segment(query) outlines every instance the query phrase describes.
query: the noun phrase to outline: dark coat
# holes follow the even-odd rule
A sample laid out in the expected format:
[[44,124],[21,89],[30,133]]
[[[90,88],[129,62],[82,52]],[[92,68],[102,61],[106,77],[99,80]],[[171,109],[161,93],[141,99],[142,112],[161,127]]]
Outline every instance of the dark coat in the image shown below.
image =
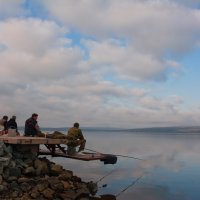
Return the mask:
[[37,130],[36,128],[37,122],[34,118],[30,117],[32,118],[27,119],[25,122],[25,136],[36,136],[38,131]]
[[7,122],[6,127],[6,129],[16,129],[17,133],[18,131],[18,127],[16,122],[14,118],[13,120],[12,118]]

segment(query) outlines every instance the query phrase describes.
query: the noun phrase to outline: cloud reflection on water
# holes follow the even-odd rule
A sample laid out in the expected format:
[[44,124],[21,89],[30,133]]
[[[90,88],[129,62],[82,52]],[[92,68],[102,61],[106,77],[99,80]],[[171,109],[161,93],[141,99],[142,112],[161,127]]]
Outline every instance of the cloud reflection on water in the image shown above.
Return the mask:
[[153,169],[160,167],[166,168],[170,170],[177,171],[179,171],[183,166],[184,168],[184,163],[185,162],[176,160],[176,156],[175,154],[167,155],[160,154],[158,155],[150,156],[146,158],[146,160],[140,162],[139,165],[143,168],[147,169],[150,168],[155,168]]
[[[189,200],[199,200],[198,195],[194,196],[193,194],[197,193],[197,184],[199,184],[200,177],[195,177],[195,172],[191,171],[193,168],[200,167],[200,162],[198,161],[200,149],[199,141],[200,137],[198,136],[166,136],[137,134],[111,133],[85,133],[87,140],[87,148],[95,150],[104,153],[127,155],[145,159],[143,160],[130,159],[122,157],[118,157],[118,161],[116,165],[104,165],[100,161],[85,162],[67,159],[67,160],[57,160],[65,165],[65,168],[73,170],[75,174],[87,181],[97,181],[113,170],[111,174],[98,183],[100,188],[103,184],[107,184],[107,187],[99,189],[99,194],[104,194],[108,193],[116,195],[120,191],[142,175],[145,177],[134,186],[130,188],[119,197],[120,200],[131,200],[135,199],[144,200]],[[194,189],[188,187],[188,183],[195,180],[196,182]]]
[[181,193],[172,194],[169,189],[168,187],[164,186],[151,186],[147,185],[149,186],[137,186],[132,190],[128,191],[121,196],[121,197],[119,196],[118,200],[132,199],[141,200],[188,200],[190,199],[186,197],[185,194]]

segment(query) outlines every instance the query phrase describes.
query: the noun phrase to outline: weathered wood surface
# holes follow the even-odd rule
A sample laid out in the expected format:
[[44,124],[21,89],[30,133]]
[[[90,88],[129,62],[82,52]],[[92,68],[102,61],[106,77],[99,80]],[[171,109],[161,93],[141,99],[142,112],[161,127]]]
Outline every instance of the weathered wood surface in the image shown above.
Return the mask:
[[62,153],[64,152],[56,151],[55,154],[51,154],[50,152],[44,150],[40,150],[39,153],[39,155],[52,155],[54,157],[62,157],[74,159],[85,161],[90,161],[99,160],[103,162],[105,163],[103,164],[116,164],[117,160],[117,156],[108,154],[94,153],[84,152],[72,154],[73,155]]
[[40,150],[39,155],[51,155],[55,157],[62,157],[75,159],[80,160],[87,161],[98,160],[102,160],[108,157],[106,156],[108,155],[104,154],[97,153],[93,154],[95,153],[89,154],[90,153],[85,154],[84,152],[82,153],[76,153],[72,155],[65,154],[61,152],[56,152],[55,155],[53,155],[48,151],[44,150]]
[[66,139],[53,139],[42,137],[28,137],[22,136],[10,137],[6,136],[2,135],[4,136],[0,136],[0,141],[3,141],[4,143],[11,144],[66,144],[68,140]]

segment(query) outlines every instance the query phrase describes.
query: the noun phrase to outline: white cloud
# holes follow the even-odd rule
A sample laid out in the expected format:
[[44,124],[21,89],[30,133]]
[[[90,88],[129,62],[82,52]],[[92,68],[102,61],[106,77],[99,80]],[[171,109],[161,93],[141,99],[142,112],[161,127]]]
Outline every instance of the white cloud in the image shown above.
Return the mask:
[[87,41],[86,44],[89,50],[90,61],[94,66],[98,66],[104,69],[113,70],[114,74],[115,73],[122,78],[126,78],[136,80],[146,80],[150,79],[157,80],[162,80],[166,78],[165,75],[166,71],[169,66],[169,62],[160,60],[152,55],[148,54],[142,54],[138,52],[133,48],[129,46],[122,46],[115,41],[111,40],[101,42],[91,41]]
[[[169,75],[169,68],[180,65],[178,61],[171,60],[166,59],[166,55],[172,55],[173,52],[177,55],[183,55],[199,44],[199,33],[200,29],[198,25],[200,21],[200,11],[189,8],[179,2],[165,1],[129,1],[131,0],[123,1],[98,1],[84,0],[76,2],[72,1],[66,1],[58,0],[56,8],[53,1],[49,1],[44,1],[47,8],[52,16],[69,27],[74,27],[76,30],[94,37],[97,41],[89,41],[82,43],[89,46],[89,54],[94,65],[99,67],[104,70],[110,70],[114,73],[120,74],[120,78],[138,80],[166,80]],[[113,36],[120,40],[111,40]],[[121,39],[124,43],[124,45],[119,42]]]
[[3,20],[0,24],[0,40],[1,44],[5,46],[6,49],[14,51],[19,51],[34,54],[43,54],[48,48],[64,46],[65,44],[66,43],[60,44],[62,36],[68,31],[61,27],[60,27],[55,23],[51,21],[44,21],[40,19],[28,18],[30,19],[18,19],[14,18],[16,19],[11,19],[4,21]]
[[22,7],[23,0],[0,0],[0,18],[3,18],[13,16],[19,16],[25,14],[26,12]]
[[166,1],[140,1],[136,0],[134,1],[130,0],[124,1],[117,0],[105,1],[100,1],[84,0],[76,2],[72,1],[63,1],[61,0],[57,1],[57,6],[54,6],[54,1],[50,0],[44,2],[51,14],[67,25],[72,26],[85,33],[99,37],[115,36],[125,38],[132,42],[135,47],[141,51],[149,52],[153,52],[157,54],[165,53],[166,49],[179,53],[184,52],[193,47],[199,40],[199,33],[200,29],[198,25],[200,20],[199,11],[188,8],[180,4],[175,4],[174,2]]
[[150,96],[146,96],[140,99],[140,106],[144,108],[151,109],[155,111],[158,110],[163,110],[172,113],[176,113],[178,109],[178,107],[182,102],[181,98],[179,97],[173,97],[165,98],[164,100],[162,99]]
[[22,19],[24,20],[16,19],[11,19],[11,20],[0,22],[0,43],[6,47],[0,52],[1,63],[0,76],[6,77],[13,76],[12,78],[17,80],[22,79],[29,80],[33,80],[64,77],[70,72],[70,73],[74,71],[78,63],[82,57],[82,53],[80,49],[71,47],[65,48],[66,44],[70,44],[70,40],[64,39],[64,35],[67,31],[53,22],[47,21],[43,21],[39,19]]
[[[123,1],[93,1],[89,0],[69,1],[58,0],[55,7],[55,1],[41,1],[50,14],[41,20],[34,9],[36,17],[27,18],[26,15],[31,13],[30,8],[26,8],[21,1],[12,1],[11,13],[7,8],[11,5],[11,1],[0,1],[0,10],[5,9],[1,16],[0,27],[0,89],[1,113],[12,115],[17,114],[18,122],[23,125],[25,120],[33,112],[38,112],[40,116],[40,125],[45,126],[57,126],[70,125],[75,121],[80,121],[82,125],[128,127],[156,126],[161,125],[196,124],[199,113],[194,114],[190,111],[183,111],[181,107],[184,102],[181,97],[168,95],[159,98],[149,81],[167,81],[173,71],[182,68],[178,60],[173,60],[173,56],[168,59],[168,53],[175,52],[180,55],[195,46],[199,41],[199,22],[200,16],[199,11],[185,6],[179,2],[163,1],[133,1],[129,0]],[[73,30],[80,35],[80,41],[76,41],[76,35],[73,39]]]

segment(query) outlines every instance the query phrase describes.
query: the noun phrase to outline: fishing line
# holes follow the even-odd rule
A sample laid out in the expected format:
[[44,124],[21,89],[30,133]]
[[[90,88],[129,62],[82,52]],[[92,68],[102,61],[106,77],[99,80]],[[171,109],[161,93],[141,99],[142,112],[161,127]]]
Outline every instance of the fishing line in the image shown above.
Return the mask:
[[139,177],[129,185],[124,189],[118,193],[115,197],[117,197],[121,195],[123,193],[128,189],[136,184],[144,175],[142,175]]
[[101,178],[95,183],[97,183],[101,181],[105,178],[111,174],[115,171],[117,170],[115,169],[112,170]]
[[111,199],[116,200],[118,196],[119,196],[131,187],[132,187],[145,175],[142,175],[139,177],[129,185],[121,191],[116,195],[107,194],[103,195],[100,196],[102,197],[106,196],[104,197],[109,197],[109,199]]
[[[145,160],[137,157],[136,157],[124,155],[116,154],[108,154],[111,155],[121,157],[129,158],[134,159],[141,160]],[[85,150],[86,150],[97,153],[104,154],[97,151],[90,149],[85,148]]]

